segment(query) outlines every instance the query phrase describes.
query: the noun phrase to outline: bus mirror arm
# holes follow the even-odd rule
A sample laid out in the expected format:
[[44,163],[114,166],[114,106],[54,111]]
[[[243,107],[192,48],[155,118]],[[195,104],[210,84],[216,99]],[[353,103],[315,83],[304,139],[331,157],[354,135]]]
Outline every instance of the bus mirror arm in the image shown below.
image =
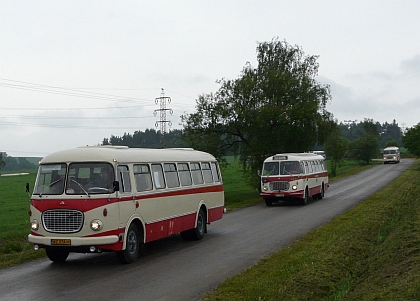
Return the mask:
[[113,187],[114,191],[119,191],[120,190],[119,187],[119,182],[117,181],[113,181]]

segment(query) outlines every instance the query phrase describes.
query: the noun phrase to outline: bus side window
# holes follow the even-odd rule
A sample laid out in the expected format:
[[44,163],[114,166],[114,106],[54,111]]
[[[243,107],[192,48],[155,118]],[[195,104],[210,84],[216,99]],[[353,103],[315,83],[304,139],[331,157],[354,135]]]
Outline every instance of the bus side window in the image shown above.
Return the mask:
[[301,161],[300,164],[300,169],[302,174],[304,174],[305,173],[305,169],[304,162]]
[[213,183],[213,178],[210,166],[210,164],[206,162],[207,163],[202,162],[201,164],[202,166],[202,170],[205,184],[206,183]]
[[118,179],[120,183],[120,191],[123,192],[131,192],[131,184],[128,166],[123,165],[119,165],[117,170],[118,172]]
[[311,173],[313,172],[312,166],[312,162],[310,161],[307,162],[308,166],[308,170],[310,174]]
[[192,180],[190,171],[189,167],[187,163],[178,163],[178,171],[182,187],[183,186],[188,186],[192,185]]
[[180,185],[178,177],[178,175],[175,163],[165,163],[164,166],[165,175],[168,188],[179,187]]
[[191,166],[191,170],[193,181],[193,182],[195,185],[199,184],[203,184],[203,177],[201,171],[200,164],[198,163],[191,163],[190,166]]
[[220,180],[218,168],[217,164],[215,162],[211,162],[211,168],[213,176],[215,182],[220,182]]
[[162,189],[166,187],[165,182],[163,174],[163,170],[161,164],[152,164],[152,172],[153,178],[155,185],[156,189]]
[[136,183],[136,187],[138,192],[152,190],[153,188],[152,180],[150,172],[149,166],[145,164],[141,164],[137,165],[134,165],[134,175]]

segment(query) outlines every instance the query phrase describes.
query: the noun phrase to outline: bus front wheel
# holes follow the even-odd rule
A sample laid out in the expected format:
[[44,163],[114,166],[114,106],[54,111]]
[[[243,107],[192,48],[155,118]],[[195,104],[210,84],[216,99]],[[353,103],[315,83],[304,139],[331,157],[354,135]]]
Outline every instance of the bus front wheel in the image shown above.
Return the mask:
[[67,258],[69,254],[69,251],[65,249],[59,248],[47,247],[46,249],[46,253],[49,259],[54,262],[64,262]]
[[306,188],[304,192],[304,195],[301,201],[302,203],[302,205],[306,205],[308,202],[309,195],[308,188]]
[[126,246],[125,250],[119,251],[117,253],[118,258],[121,263],[129,264],[130,263],[134,262],[137,258],[139,254],[140,246],[143,243],[140,241],[140,237],[138,227],[133,223],[132,223],[129,228],[127,234],[126,242]]

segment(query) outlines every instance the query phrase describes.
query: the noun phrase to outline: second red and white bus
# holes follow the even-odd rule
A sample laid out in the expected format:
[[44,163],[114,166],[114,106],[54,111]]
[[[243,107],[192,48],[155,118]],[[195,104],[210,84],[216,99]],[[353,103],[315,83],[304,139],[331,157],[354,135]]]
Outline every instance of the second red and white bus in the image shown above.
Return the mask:
[[191,149],[140,149],[112,146],[101,147],[84,147],[57,152],[46,156],[40,163],[29,210],[31,232],[28,238],[36,249],[45,248],[48,256],[52,261],[60,262],[66,260],[70,252],[95,252],[116,251],[120,262],[131,263],[136,259],[144,244],[179,232],[184,239],[200,240],[208,229],[206,225],[222,218],[224,211],[224,190],[218,163],[212,155]]
[[318,199],[322,199],[329,186],[328,181],[328,172],[326,166],[324,156],[311,153],[285,153],[283,154],[277,154],[269,157],[264,161],[261,176],[261,190],[260,194],[264,199],[267,205],[270,206],[275,202],[286,200],[290,200],[299,202],[303,204],[307,204],[309,198]]

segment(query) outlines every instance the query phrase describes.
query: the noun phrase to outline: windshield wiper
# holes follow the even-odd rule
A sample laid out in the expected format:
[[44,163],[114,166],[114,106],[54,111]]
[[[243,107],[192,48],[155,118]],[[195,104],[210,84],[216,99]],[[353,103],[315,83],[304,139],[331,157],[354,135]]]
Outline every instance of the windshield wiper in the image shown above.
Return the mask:
[[41,193],[39,193],[39,197],[42,197],[42,195],[45,191],[46,189],[52,186],[61,181],[62,181],[62,178],[59,179],[51,183],[46,187],[45,187]]
[[83,191],[88,197],[90,197],[89,193],[84,189],[82,185],[75,180],[73,179],[71,179],[71,181],[77,184]]

